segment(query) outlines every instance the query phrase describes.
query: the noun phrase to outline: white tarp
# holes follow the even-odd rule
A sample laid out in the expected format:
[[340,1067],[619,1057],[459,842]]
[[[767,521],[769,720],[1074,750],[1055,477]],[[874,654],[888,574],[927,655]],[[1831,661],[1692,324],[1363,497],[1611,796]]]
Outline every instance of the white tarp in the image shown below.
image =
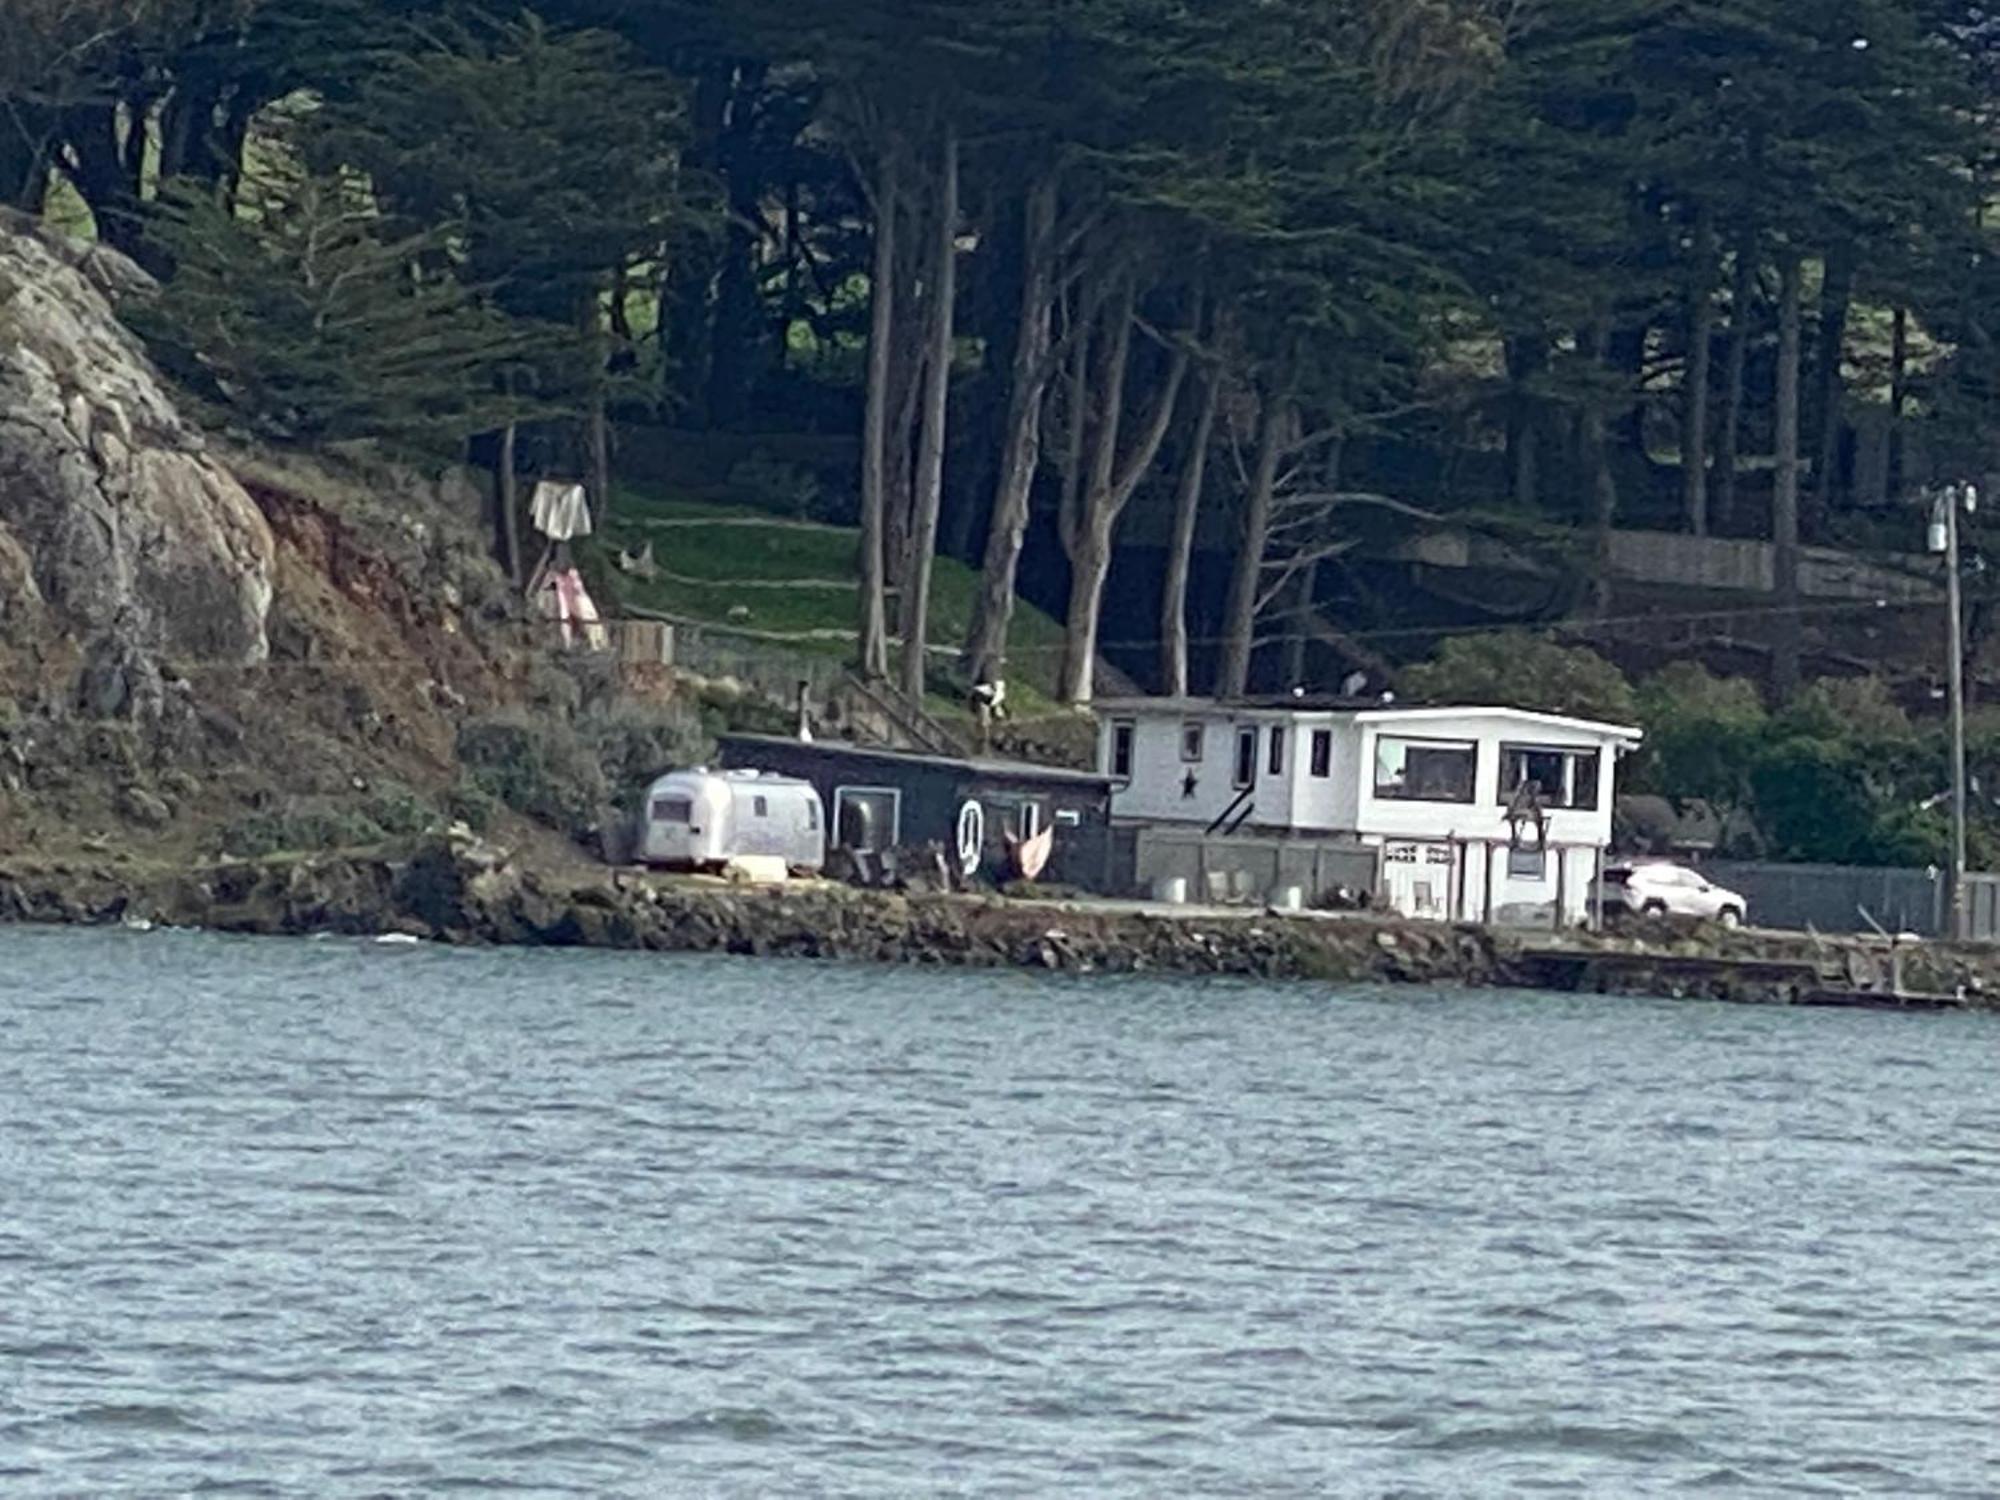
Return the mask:
[[554,541],[564,541],[591,534],[593,526],[590,508],[583,484],[543,481],[534,486],[531,503],[532,522],[536,529]]

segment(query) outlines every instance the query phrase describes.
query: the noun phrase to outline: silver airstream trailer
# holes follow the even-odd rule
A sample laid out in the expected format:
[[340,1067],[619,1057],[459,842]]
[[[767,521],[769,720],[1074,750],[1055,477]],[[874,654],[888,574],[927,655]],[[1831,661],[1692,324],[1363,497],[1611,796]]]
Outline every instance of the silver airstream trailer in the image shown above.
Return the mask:
[[649,787],[641,814],[637,852],[641,863],[692,870],[716,870],[741,857],[782,858],[793,873],[817,873],[825,866],[825,817],[818,792],[810,782],[747,770],[714,771],[699,767],[663,775]]

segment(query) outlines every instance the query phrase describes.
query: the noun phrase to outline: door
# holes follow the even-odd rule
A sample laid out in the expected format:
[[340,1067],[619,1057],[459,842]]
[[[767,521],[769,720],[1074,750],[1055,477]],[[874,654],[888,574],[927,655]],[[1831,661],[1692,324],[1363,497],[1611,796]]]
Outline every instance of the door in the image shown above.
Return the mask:
[[653,795],[648,804],[645,849],[645,856],[650,862],[674,865],[692,864],[698,857],[692,823],[694,806],[691,798],[684,795],[665,793]]
[[1385,892],[1392,907],[1403,916],[1421,920],[1450,920],[1456,885],[1456,855],[1452,845],[1413,841],[1393,841],[1385,845],[1382,870]]

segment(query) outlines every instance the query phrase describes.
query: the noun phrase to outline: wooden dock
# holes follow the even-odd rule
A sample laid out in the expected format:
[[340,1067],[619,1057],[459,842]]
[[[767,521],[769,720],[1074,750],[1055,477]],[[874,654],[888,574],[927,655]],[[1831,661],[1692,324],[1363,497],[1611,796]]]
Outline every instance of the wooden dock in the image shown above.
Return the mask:
[[1652,995],[1828,1009],[1942,1011],[1973,1008],[1964,995],[1909,990],[1895,983],[1857,984],[1847,972],[1828,973],[1830,965],[1805,958],[1670,954],[1656,952],[1546,946],[1523,950],[1517,962],[1524,985],[1561,992]]

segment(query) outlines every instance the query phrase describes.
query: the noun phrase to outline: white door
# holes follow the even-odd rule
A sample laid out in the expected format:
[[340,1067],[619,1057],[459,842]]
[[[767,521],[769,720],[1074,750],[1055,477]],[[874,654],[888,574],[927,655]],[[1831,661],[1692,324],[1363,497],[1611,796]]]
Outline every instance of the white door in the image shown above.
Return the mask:
[[1392,907],[1403,916],[1421,920],[1450,921],[1455,888],[1456,865],[1455,852],[1451,844],[1416,841],[1393,841],[1385,845],[1383,869],[1386,892]]

